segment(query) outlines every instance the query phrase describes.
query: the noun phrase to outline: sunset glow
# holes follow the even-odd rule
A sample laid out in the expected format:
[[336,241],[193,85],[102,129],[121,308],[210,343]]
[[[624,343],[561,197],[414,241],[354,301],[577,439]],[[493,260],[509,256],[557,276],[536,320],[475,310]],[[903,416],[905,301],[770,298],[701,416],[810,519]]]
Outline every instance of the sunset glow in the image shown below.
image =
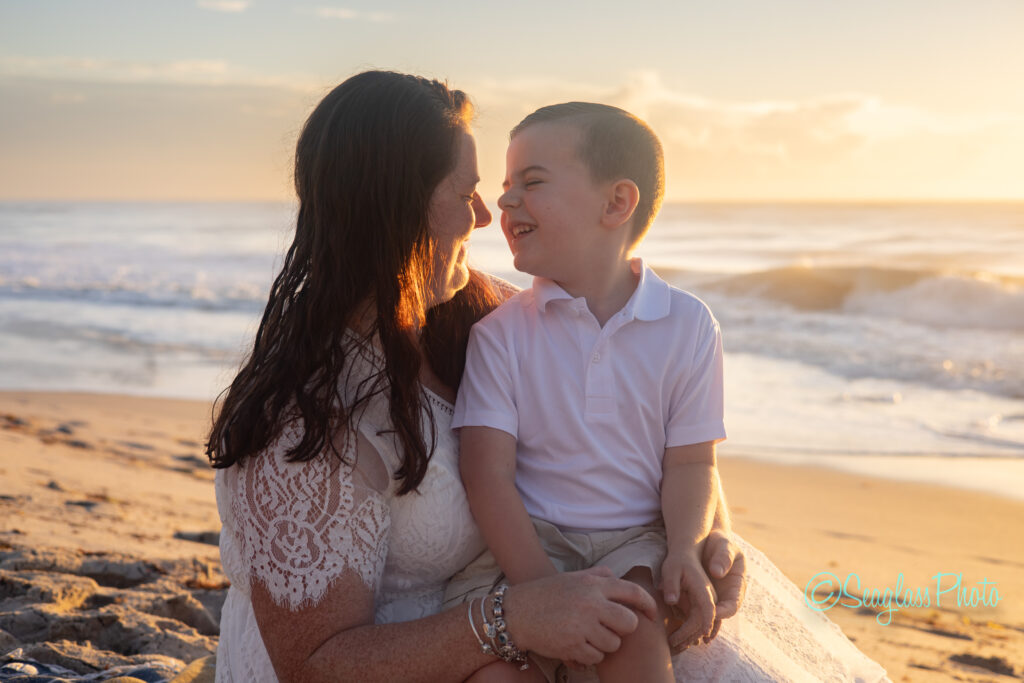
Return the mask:
[[0,199],[290,199],[293,141],[312,106],[333,84],[364,68],[391,68],[441,78],[470,93],[478,108],[478,134],[484,198],[494,200],[502,174],[507,130],[537,106],[578,98],[620,105],[649,120],[666,145],[669,200],[786,199],[913,199],[970,200],[1024,199],[1024,38],[1024,4],[1010,0],[979,3],[907,1],[890,7],[789,1],[769,4],[736,0],[714,4],[636,2],[627,16],[609,2],[571,8],[533,1],[496,9],[484,3],[452,3],[430,8],[409,2],[312,5],[252,0],[164,3],[0,0]]

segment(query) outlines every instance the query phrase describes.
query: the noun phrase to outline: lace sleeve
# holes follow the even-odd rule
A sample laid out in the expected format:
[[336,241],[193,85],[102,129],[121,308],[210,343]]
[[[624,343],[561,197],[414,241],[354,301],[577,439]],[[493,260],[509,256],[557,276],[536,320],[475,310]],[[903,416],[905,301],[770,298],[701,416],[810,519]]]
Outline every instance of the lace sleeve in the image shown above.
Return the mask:
[[389,479],[377,453],[361,435],[346,434],[341,450],[343,462],[332,456],[318,457],[308,462],[288,463],[284,455],[301,437],[301,422],[286,425],[281,436],[266,451],[240,466],[231,468],[233,477],[228,483],[236,546],[241,560],[240,574],[263,582],[275,602],[292,610],[320,603],[331,583],[346,571],[354,571],[372,592],[377,593],[385,561],[390,523],[389,508],[383,495]]
[[501,278],[491,274],[487,274],[490,284],[503,300],[507,300],[522,290],[515,285]]

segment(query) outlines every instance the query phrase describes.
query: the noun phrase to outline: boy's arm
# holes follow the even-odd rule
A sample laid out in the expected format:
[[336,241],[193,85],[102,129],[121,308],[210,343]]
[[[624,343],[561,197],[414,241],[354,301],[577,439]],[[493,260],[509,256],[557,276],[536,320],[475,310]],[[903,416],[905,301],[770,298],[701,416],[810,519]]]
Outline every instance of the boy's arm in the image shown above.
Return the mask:
[[[699,501],[712,516],[708,519],[692,520],[710,523],[716,528],[728,531],[730,524],[727,510],[721,500],[721,484],[715,466],[715,444],[725,438],[723,418],[724,410],[723,353],[720,328],[710,312],[704,308],[697,321],[696,336],[692,356],[679,363],[673,382],[666,431],[666,442],[671,446],[666,449],[663,464],[663,474],[671,495],[666,497],[664,485],[662,495],[663,507]],[[686,476],[670,482],[672,468],[704,462],[711,468],[706,472],[702,471],[699,481],[687,481]],[[680,499],[677,493],[688,493],[685,488],[698,485],[702,488],[693,492],[699,497]],[[669,515],[667,508],[665,514],[667,524]]]
[[712,528],[718,508],[719,485],[715,463],[715,450],[714,441],[667,448],[663,460],[663,476],[661,498],[669,551],[694,551],[705,538]]
[[701,553],[704,541],[712,528],[717,506],[719,488],[716,474],[714,441],[667,448],[663,459],[662,512],[666,528],[667,552],[662,568],[662,588],[666,604],[678,604],[682,593],[687,593],[690,609],[685,627],[701,635],[710,634],[714,621],[715,594],[701,563]]
[[472,512],[486,543],[512,585],[558,573],[542,546],[515,485],[515,462],[516,440],[510,433],[490,427],[466,426],[460,429],[460,470]]

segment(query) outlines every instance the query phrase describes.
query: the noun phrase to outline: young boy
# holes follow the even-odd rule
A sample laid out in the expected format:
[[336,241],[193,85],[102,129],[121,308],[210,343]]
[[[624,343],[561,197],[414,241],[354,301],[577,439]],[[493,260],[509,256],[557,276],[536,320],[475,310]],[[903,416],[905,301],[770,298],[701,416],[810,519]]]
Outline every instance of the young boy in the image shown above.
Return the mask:
[[[448,604],[484,597],[503,576],[512,584],[599,564],[665,598],[659,607],[681,605],[691,633],[709,635],[714,618],[714,592],[700,562],[703,541],[709,532],[717,499],[714,444],[724,438],[721,340],[717,323],[702,301],[665,283],[630,253],[649,228],[665,190],[660,141],[646,124],[618,107],[576,102],[545,107],[525,118],[511,133],[503,195],[499,199],[502,226],[518,270],[535,275],[533,287],[516,295],[473,327],[453,425],[461,430],[461,471],[470,505],[490,551],[453,579],[445,596]],[[674,681],[664,624],[639,615],[640,627],[596,667],[601,681]],[[512,665],[497,661],[470,680],[511,680]],[[475,630],[484,624],[473,601],[467,613]],[[540,667],[550,678],[557,663],[541,662]]]

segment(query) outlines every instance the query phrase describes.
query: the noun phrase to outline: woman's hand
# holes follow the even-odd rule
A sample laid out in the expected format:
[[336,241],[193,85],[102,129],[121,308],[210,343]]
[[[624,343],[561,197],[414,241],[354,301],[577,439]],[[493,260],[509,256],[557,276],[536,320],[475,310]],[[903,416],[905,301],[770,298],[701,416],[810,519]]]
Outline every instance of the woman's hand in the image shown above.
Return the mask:
[[[722,620],[734,616],[738,611],[743,599],[745,588],[745,557],[726,531],[716,528],[711,530],[704,544],[702,560],[704,568],[716,592],[715,618],[711,634],[703,639],[706,644],[718,634]],[[695,634],[681,631],[682,622],[678,621],[674,623],[675,630],[669,635],[669,645],[673,654],[678,654],[691,645],[695,645],[699,640]]]
[[560,574],[512,586],[505,599],[508,632],[518,647],[548,657],[592,665],[601,662],[606,654],[616,651],[621,644],[622,637],[633,632],[638,626],[637,610],[655,621],[658,617],[654,599],[639,585],[616,578],[608,568],[596,567],[588,570]]

